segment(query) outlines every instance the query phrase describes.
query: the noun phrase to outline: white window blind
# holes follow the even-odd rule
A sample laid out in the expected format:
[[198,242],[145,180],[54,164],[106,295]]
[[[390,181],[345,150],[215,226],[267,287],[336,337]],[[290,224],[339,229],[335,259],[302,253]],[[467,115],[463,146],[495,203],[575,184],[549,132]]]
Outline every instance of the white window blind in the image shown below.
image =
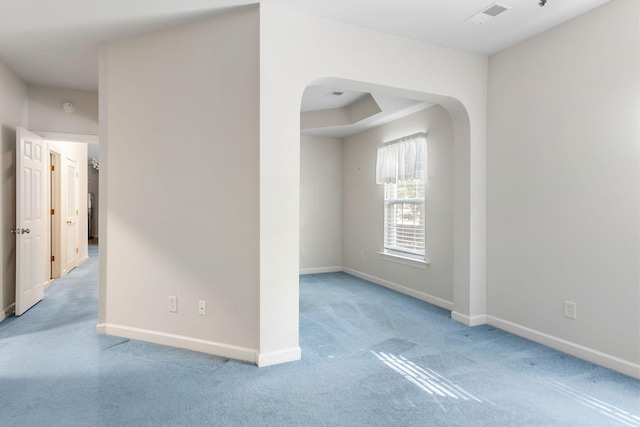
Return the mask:
[[400,181],[395,184],[384,184],[384,206],[384,221],[385,225],[384,244],[385,250],[393,253],[397,252],[420,256],[425,256],[425,179],[409,181]]
[[425,198],[427,153],[426,146],[426,133],[420,133],[379,145],[378,150],[376,181],[380,184],[384,184],[384,248],[387,253],[421,259],[425,258]]

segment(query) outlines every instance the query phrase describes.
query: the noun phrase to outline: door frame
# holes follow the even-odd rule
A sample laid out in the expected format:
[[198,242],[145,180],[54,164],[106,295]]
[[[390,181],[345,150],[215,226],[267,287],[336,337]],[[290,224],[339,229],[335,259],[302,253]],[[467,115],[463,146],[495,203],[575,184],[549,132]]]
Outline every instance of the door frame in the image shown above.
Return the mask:
[[[55,262],[57,269],[52,271],[59,273],[45,282],[45,289],[49,287],[54,279],[63,277],[63,269],[65,253],[64,249],[63,223],[64,219],[62,201],[62,184],[61,175],[59,176],[58,183],[59,189],[57,211],[61,214],[56,216],[55,221],[47,221],[45,225],[47,227],[46,234],[47,241],[45,251],[46,257],[45,261],[47,266],[52,266],[51,257],[52,255],[56,256]],[[59,165],[55,165],[59,173],[61,174],[64,167],[64,153],[56,146],[56,142],[92,143],[96,144],[100,141],[97,135],[85,134],[75,134],[33,130],[31,132],[41,137],[48,142],[47,156],[58,156]],[[50,211],[55,203],[51,198],[51,191],[47,191],[46,204],[46,208]],[[51,188],[51,174],[46,174],[46,184],[47,188]],[[81,239],[83,235],[82,233],[83,227],[81,222],[78,226],[79,233],[78,238]],[[78,265],[82,264],[87,258],[78,257]],[[79,184],[78,196],[82,190],[82,181]],[[85,159],[78,159],[78,168]],[[79,208],[82,209],[82,203],[79,203]],[[51,249],[55,243],[55,249]],[[51,267],[47,271],[52,272]],[[53,239],[57,238],[57,242]],[[54,236],[57,231],[58,234]]]
[[50,277],[46,287],[48,287],[53,279],[62,277],[62,260],[63,256],[62,245],[62,233],[61,228],[62,206],[61,173],[62,169],[62,155],[57,151],[55,147],[50,147],[50,159],[53,169],[49,175],[50,179],[49,206],[51,213],[49,240]]
[[[61,239],[64,246],[61,250],[64,252],[63,263],[61,263],[62,277],[80,265],[79,242],[81,237],[79,232],[86,227],[80,227],[81,223],[80,219],[79,204],[79,177],[80,163],[81,159],[73,158],[67,155],[63,155],[63,165],[64,171],[61,175],[64,179],[64,190],[61,195],[64,202],[64,208],[59,218],[61,226],[64,227],[64,238]],[[72,166],[72,175],[68,175]]]

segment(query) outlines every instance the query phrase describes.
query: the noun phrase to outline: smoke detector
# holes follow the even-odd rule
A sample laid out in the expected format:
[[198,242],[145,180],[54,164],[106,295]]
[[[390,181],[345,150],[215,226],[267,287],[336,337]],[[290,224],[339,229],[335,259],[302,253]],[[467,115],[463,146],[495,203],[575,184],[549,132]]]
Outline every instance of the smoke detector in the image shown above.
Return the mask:
[[477,25],[481,25],[491,20],[497,16],[511,9],[511,7],[507,5],[500,3],[496,2],[486,7],[482,10],[466,19],[465,22]]
[[71,113],[75,111],[75,107],[73,103],[69,101],[67,101],[62,104],[62,109],[67,113]]

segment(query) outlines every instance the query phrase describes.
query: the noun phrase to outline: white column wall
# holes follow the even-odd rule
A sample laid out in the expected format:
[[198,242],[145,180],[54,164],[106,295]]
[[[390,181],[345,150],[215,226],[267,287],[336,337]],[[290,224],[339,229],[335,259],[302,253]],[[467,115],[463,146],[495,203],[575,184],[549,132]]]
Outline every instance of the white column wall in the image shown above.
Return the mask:
[[[99,332],[158,342],[255,362],[258,347],[259,215],[259,32],[259,9],[253,7],[214,17],[204,21],[113,43],[106,47],[101,57],[101,159],[109,173],[101,176],[101,242],[108,252],[101,259],[101,296]],[[177,297],[178,312],[169,312],[169,296]],[[207,316],[197,314],[200,299],[207,304]]]

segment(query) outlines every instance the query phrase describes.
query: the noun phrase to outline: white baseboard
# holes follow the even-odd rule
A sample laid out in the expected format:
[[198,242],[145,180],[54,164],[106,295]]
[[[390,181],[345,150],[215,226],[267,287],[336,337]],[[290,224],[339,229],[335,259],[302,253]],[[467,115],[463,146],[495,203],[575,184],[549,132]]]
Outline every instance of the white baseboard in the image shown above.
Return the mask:
[[[635,363],[589,348],[495,317],[486,315],[469,316],[453,311],[453,303],[403,286],[395,283],[384,280],[350,268],[342,267],[341,271],[385,287],[446,309],[451,310],[451,318],[470,327],[488,324],[511,333],[590,362],[635,378],[640,379],[640,364]],[[300,270],[300,274],[307,274],[340,271],[337,267],[329,267],[325,269],[307,269],[315,271]]]
[[349,268],[343,267],[344,272],[393,290],[410,296],[448,310],[452,310],[453,306],[453,302],[448,301],[419,291],[414,290],[398,284]]
[[482,325],[487,323],[487,315],[483,315],[469,316],[453,311],[451,313],[451,318],[456,321],[464,324],[471,327],[476,326]]
[[55,279],[51,279],[47,281],[46,281],[43,286],[44,291],[45,290],[49,288]]
[[177,335],[142,329],[106,323],[108,324],[98,324],[96,328],[96,332],[101,335],[105,334],[143,341],[191,350],[214,355],[253,363],[257,363],[257,351],[253,349],[236,346],[228,344],[215,342]]
[[1,311],[0,312],[0,322],[11,316],[15,311],[15,303],[13,303],[8,306],[8,307]]
[[638,379],[640,379],[640,365],[619,358],[596,350],[579,345],[517,324],[498,318],[491,316],[486,316],[488,324],[546,346],[558,350],[576,357],[610,369]]
[[333,266],[331,267],[308,268],[298,270],[300,275],[316,274],[323,273],[328,273],[341,272],[343,271],[343,267],[339,266]]
[[294,348],[286,349],[273,352],[261,353],[257,353],[257,365],[260,367],[264,367],[284,363],[296,361],[301,359],[301,350],[299,346]]

